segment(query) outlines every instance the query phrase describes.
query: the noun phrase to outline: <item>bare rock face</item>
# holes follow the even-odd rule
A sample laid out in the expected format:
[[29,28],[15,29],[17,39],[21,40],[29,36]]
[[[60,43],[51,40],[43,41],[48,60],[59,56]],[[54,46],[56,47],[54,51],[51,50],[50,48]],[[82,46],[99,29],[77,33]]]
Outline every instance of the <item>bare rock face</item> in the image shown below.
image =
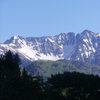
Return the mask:
[[25,59],[26,63],[28,59],[28,61],[41,60],[54,60],[65,59],[75,61],[89,62],[89,63],[93,62],[100,65],[100,35],[99,33],[95,33],[88,30],[84,30],[82,33],[78,34],[76,34],[72,32],[66,33],[62,33],[58,35],[54,36],[35,37],[29,37],[25,38],[20,36],[15,36],[10,39],[6,41],[2,44],[0,44],[0,54],[4,54],[6,51],[10,50],[15,53],[18,53],[20,57],[22,60],[22,64],[24,61],[23,59]]

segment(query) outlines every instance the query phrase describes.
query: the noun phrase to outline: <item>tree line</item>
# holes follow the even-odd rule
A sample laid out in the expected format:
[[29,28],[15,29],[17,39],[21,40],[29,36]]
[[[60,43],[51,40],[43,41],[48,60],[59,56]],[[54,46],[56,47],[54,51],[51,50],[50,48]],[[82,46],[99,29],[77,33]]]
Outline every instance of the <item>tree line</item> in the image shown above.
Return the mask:
[[100,77],[98,76],[88,75],[80,73],[74,72],[66,72],[62,74],[59,74],[53,75],[46,81],[45,82],[41,76],[30,75],[32,74],[28,73],[25,69],[22,69],[19,67],[20,61],[18,54],[14,54],[9,51],[4,55],[1,55],[0,58],[0,100],[100,100]]

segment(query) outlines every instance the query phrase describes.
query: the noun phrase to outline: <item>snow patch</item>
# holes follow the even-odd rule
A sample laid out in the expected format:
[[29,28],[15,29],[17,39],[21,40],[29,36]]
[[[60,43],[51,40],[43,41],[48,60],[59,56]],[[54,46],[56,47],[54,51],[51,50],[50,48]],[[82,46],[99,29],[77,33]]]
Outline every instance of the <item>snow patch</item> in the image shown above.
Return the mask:
[[25,47],[18,49],[18,53],[19,52],[25,56],[29,58],[27,59],[30,59],[37,60],[36,53],[38,52],[36,50],[32,50],[30,47],[26,46]]
[[14,40],[18,39],[19,37],[17,34],[15,37],[14,35]]
[[55,42],[54,39],[49,38],[47,39],[51,42]]
[[50,56],[49,54],[45,55],[42,53],[41,53],[39,58],[37,59],[46,60],[51,60],[55,61],[61,59],[63,59],[58,57],[59,56],[54,56],[51,52]]

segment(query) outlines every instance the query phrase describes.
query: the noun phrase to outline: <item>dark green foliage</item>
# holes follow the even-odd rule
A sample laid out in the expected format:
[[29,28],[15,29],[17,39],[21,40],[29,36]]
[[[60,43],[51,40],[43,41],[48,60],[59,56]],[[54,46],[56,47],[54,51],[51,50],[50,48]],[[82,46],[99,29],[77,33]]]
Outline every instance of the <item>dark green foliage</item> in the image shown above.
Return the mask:
[[[98,76],[88,75],[78,73],[74,72],[71,73],[67,72],[68,73],[60,74],[53,76],[49,79],[48,78],[48,83],[51,84],[52,91],[56,93],[52,93],[54,94],[57,93],[58,95],[59,96],[65,99],[66,100],[98,100],[100,99],[100,91],[97,90],[100,90],[100,78]],[[52,100],[55,100],[55,98],[54,96]],[[88,99],[90,98],[92,97],[92,99]],[[99,99],[97,99],[98,97]]]
[[[37,67],[40,69],[42,69],[42,71],[46,73],[47,76],[49,76],[48,80],[44,82],[42,78],[38,76],[32,75],[31,75],[24,69],[20,69],[19,66],[20,60],[17,54],[13,55],[10,51],[6,53],[5,56],[3,55],[0,56],[0,100],[100,100],[100,77],[91,75],[81,74],[83,73],[71,72],[64,72],[64,69],[70,69],[73,71],[74,68],[75,70],[75,65],[77,65],[77,67],[85,67],[85,64],[73,62],[74,64],[74,65],[68,62],[64,61],[58,61],[54,62],[50,61],[45,61],[45,63],[42,61],[40,61],[34,62],[33,66],[34,72],[37,71]],[[38,73],[41,75],[40,73],[42,73],[41,70],[40,70],[36,73]],[[88,65],[90,69],[90,67],[92,66]],[[58,68],[58,69],[55,68],[59,67]],[[53,74],[53,75],[50,74],[54,73]],[[53,68],[50,68],[51,67]],[[57,75],[54,75],[55,74]]]
[[0,83],[1,81],[0,88],[0,99],[8,99],[9,96],[9,98],[13,95],[15,97],[17,93],[15,92],[18,92],[14,90],[16,90],[16,84],[20,78],[20,70],[18,66],[19,64],[19,60],[18,61],[16,60],[15,62],[15,59],[20,59],[17,57],[19,56],[13,56],[13,55],[10,51],[6,53],[4,57],[3,55],[0,59],[0,69],[1,75],[0,76],[2,77]]
[[41,78],[37,77],[33,77],[29,74],[28,74],[26,70],[24,68],[21,72],[19,66],[20,61],[18,56],[16,53],[15,55],[13,54],[9,51],[5,54],[5,56],[2,55],[0,58],[0,100],[32,100],[36,99],[34,100],[39,100],[40,97],[41,99],[42,100],[43,100],[43,94],[44,92],[43,87],[44,89],[43,85],[43,82]]
[[33,77],[27,73],[28,72],[24,69],[23,68],[21,79],[21,83],[20,90],[21,96],[19,97],[22,97],[21,100],[31,100],[35,99],[36,100],[41,100],[39,99],[43,100],[43,90],[44,92],[43,87],[43,83],[41,82],[43,82],[41,78],[39,77],[34,77],[36,76]]

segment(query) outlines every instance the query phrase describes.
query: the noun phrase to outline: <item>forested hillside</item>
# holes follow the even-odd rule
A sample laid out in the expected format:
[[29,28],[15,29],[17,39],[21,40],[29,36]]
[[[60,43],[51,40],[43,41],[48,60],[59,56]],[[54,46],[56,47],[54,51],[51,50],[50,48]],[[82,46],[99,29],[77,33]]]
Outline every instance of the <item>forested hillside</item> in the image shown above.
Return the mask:
[[26,70],[32,74],[38,75],[39,76],[43,76],[45,78],[51,77],[51,75],[55,75],[55,74],[67,72],[75,72],[73,71],[87,74],[99,75],[100,77],[100,66],[94,64],[86,63],[78,61],[61,60],[55,61],[45,60],[47,61],[41,60],[37,60],[39,61],[35,61],[31,63],[31,64],[26,67]]
[[[42,62],[42,60],[40,64],[38,62],[37,65],[42,65],[44,69],[46,68],[46,71],[49,67],[45,68],[47,67],[45,66],[51,66],[52,64],[56,64],[53,66],[59,67],[59,70],[61,70],[61,74],[60,72],[58,72],[52,75],[45,81],[42,78],[42,77],[31,74],[24,69],[20,69],[19,64],[20,64],[20,60],[17,54],[12,54],[10,51],[5,54],[6,55],[1,55],[0,58],[0,100],[100,100],[100,77],[98,76],[88,75],[76,72],[64,72],[60,69],[63,67],[60,66],[66,64],[61,62],[59,63],[52,63],[50,62],[43,65]],[[68,63],[69,64],[65,66],[73,66]],[[72,69],[75,67],[74,65]],[[35,67],[36,68],[38,66],[35,66]],[[53,71],[56,72],[56,70]]]

